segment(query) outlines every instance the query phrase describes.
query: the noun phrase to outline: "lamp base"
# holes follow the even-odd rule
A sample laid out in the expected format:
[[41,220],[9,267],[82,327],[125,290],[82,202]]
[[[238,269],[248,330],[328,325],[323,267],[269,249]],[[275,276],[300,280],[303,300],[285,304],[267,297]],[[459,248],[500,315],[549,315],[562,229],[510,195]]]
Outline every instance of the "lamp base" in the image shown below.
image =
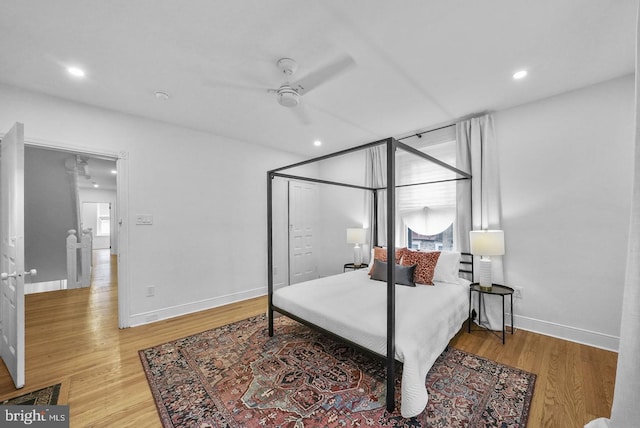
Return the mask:
[[479,262],[479,286],[482,291],[491,291],[492,287],[492,277],[491,260],[482,258]]
[[359,268],[362,264],[363,262],[362,249],[359,244],[356,244],[354,248],[354,267]]

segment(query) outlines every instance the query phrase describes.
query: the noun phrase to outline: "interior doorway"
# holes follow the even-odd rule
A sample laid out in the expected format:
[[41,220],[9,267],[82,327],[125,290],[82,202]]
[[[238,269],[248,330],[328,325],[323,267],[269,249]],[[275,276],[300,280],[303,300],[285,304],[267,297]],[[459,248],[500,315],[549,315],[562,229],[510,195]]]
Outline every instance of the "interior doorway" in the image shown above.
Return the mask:
[[94,251],[107,249],[111,249],[111,202],[106,201],[100,202],[91,202],[83,201],[82,206],[81,217],[83,230],[90,230],[92,235],[92,248]]
[[[37,142],[25,141],[25,148],[34,148],[61,153],[67,157],[66,164],[67,169],[78,168],[76,177],[77,185],[81,188],[85,195],[81,200],[91,202],[101,202],[105,199],[93,196],[99,191],[111,190],[110,205],[110,226],[109,230],[110,248],[109,257],[112,267],[109,274],[114,276],[114,284],[117,289],[117,309],[118,323],[120,328],[130,327],[129,316],[129,295],[127,278],[128,272],[128,225],[125,220],[128,216],[128,153],[123,151],[96,150],[91,148],[71,149],[63,145],[42,141]],[[79,197],[74,199],[75,209],[78,221],[75,226],[68,229],[82,230],[82,226],[80,222],[82,203]],[[46,192],[47,181],[41,181],[42,185],[41,192]],[[102,178],[108,178],[111,184],[105,185]],[[50,209],[44,209],[52,214],[50,218],[57,214]],[[38,240],[45,235],[36,235]],[[39,210],[30,210],[31,213]]]
[[[88,154],[26,145],[25,150],[24,164],[25,174],[25,258],[29,265],[38,266],[38,274],[24,285],[27,294],[90,286],[90,272],[92,264],[92,249],[114,249],[115,255],[117,234],[111,233],[115,220],[111,214],[117,199],[117,165],[115,159],[108,159]],[[77,244],[85,249],[89,245],[88,251],[77,250],[77,274],[69,270],[69,240],[75,234]]]

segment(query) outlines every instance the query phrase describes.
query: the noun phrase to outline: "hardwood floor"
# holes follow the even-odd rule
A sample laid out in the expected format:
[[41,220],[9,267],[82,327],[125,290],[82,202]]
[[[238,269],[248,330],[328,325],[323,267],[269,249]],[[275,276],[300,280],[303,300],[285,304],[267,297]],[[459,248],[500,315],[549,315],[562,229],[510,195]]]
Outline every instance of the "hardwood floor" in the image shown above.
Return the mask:
[[559,428],[582,427],[589,421],[598,417],[610,417],[611,406],[613,398],[617,357],[616,353],[517,329],[513,335],[508,335],[506,345],[502,345],[500,340],[485,332],[473,332],[469,335],[464,328],[450,343],[453,347],[537,374],[536,384],[527,427],[555,427]]
[[[96,252],[94,260],[93,283],[90,288],[27,295],[26,302],[26,383],[24,390],[16,391],[4,365],[0,365],[0,401],[57,382],[63,382],[62,400],[69,404],[71,427],[157,427],[161,425],[137,352],[145,348],[262,313],[266,310],[266,298],[259,298],[144,326],[120,330],[117,325],[116,259]],[[538,374],[528,427],[581,427],[592,418],[609,416],[613,394],[617,354],[602,350],[524,331],[516,331],[503,346],[497,338],[481,331],[468,334],[464,328],[450,343],[457,348]]]

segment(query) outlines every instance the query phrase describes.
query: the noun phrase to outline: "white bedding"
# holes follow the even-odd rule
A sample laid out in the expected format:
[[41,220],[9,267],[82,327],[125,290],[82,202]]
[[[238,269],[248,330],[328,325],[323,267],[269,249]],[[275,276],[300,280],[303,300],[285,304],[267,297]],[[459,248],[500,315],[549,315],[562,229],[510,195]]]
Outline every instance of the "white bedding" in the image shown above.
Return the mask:
[[[419,414],[425,409],[428,399],[425,381],[428,371],[468,316],[469,281],[461,278],[457,284],[436,282],[434,286],[418,285],[414,287],[396,285],[396,328],[395,333],[396,359],[403,362],[401,413],[403,417],[411,417]],[[273,304],[280,308],[377,353],[386,355],[386,286],[386,282],[371,280],[366,269],[355,271],[280,288],[273,293]]]

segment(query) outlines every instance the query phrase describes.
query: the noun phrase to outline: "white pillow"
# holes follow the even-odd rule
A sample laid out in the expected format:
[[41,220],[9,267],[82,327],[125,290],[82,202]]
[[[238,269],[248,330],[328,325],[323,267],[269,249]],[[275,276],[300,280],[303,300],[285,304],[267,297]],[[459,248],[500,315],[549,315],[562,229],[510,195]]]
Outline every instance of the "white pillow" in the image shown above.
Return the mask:
[[445,251],[441,251],[435,268],[433,280],[439,282],[454,283],[458,283],[459,279],[459,269],[461,256],[460,252]]

